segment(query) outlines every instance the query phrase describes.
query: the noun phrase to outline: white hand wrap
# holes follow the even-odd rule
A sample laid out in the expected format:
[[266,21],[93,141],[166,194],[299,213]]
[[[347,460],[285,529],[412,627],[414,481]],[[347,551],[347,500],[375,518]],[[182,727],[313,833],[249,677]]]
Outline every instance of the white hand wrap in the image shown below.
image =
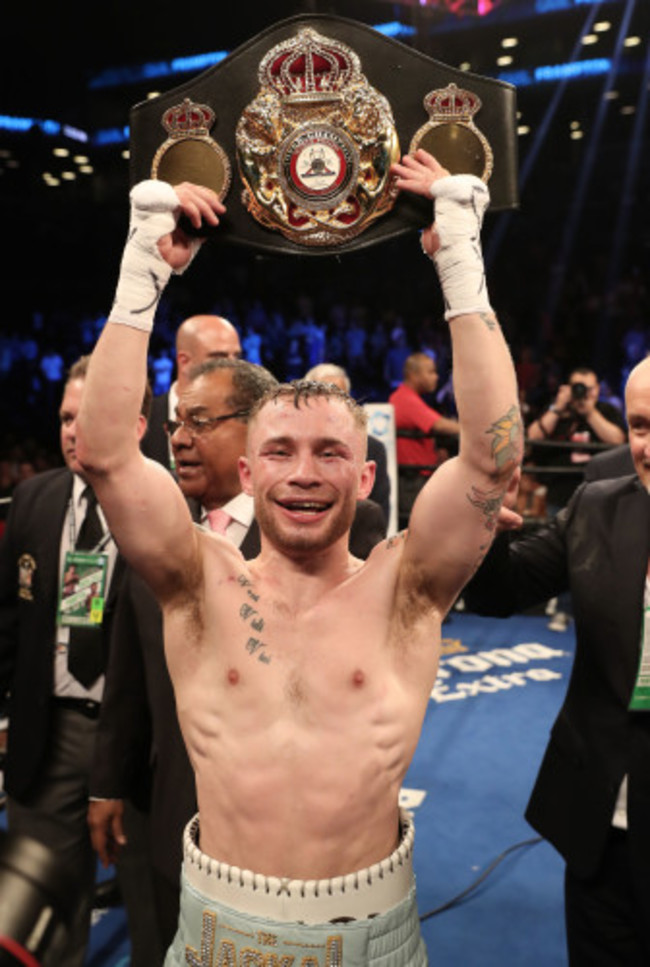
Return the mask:
[[[123,254],[114,303],[108,319],[112,322],[124,324],[148,332],[152,330],[156,309],[165,287],[173,270],[160,254],[157,243],[164,236],[175,230],[180,212],[179,200],[172,186],[166,182],[155,180],[147,180],[136,185],[130,193],[131,211],[128,237]],[[191,259],[200,246],[198,240],[193,247]]]
[[484,213],[489,203],[489,192],[486,185],[477,177],[472,175],[453,175],[433,182],[429,190],[435,201],[435,227],[440,240],[440,247],[433,257],[445,300],[445,319],[468,313],[493,313],[488,297],[481,246],[480,233]]

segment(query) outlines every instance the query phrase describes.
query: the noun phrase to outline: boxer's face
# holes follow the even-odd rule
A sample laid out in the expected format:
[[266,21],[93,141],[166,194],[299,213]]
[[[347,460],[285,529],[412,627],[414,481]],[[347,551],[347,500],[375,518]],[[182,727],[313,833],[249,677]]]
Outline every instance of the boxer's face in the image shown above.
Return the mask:
[[70,471],[79,475],[83,476],[76,454],[76,420],[78,415],[84,383],[84,379],[73,379],[66,384],[59,410],[60,426],[60,441],[62,454],[66,464]]
[[268,403],[256,416],[250,427],[246,458],[240,461],[243,488],[254,496],[256,515],[262,532],[274,545],[290,555],[311,554],[327,548],[348,532],[355,514],[357,499],[368,497],[374,478],[374,465],[365,461],[366,439],[344,403],[336,399],[314,398],[296,407],[292,399],[281,399]]

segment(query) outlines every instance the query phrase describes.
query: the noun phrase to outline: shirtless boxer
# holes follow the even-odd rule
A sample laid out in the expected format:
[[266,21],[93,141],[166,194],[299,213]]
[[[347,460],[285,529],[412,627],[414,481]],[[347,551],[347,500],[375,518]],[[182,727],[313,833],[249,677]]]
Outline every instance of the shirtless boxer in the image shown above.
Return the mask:
[[[247,455],[239,462],[243,489],[253,495],[262,538],[260,557],[248,563],[228,541],[193,527],[184,499],[166,472],[140,455],[135,429],[145,377],[148,340],[156,305],[171,271],[185,269],[197,245],[176,227],[179,214],[216,226],[225,209],[209,189],[144,182],[132,191],[132,221],[113,308],[91,360],[78,426],[77,455],[95,489],[123,554],[151,585],[164,613],[165,646],[181,727],[196,776],[199,817],[186,829],[181,918],[166,965],[266,964],[301,967],[427,964],[426,951],[420,934],[411,861],[413,824],[398,808],[398,793],[417,743],[438,664],[442,619],[488,548],[502,497],[521,454],[521,427],[512,360],[488,301],[480,245],[480,223],[488,198],[486,186],[471,176],[451,176],[425,151],[394,165],[398,188],[436,199],[436,224],[422,234],[422,246],[437,265],[451,327],[455,390],[461,426],[459,456],[443,464],[417,498],[408,532],[377,546],[365,563],[351,557],[346,546],[355,503],[372,489],[374,466],[366,461],[364,413],[340,390],[320,383],[276,389],[250,416]],[[199,407],[186,417],[201,423],[212,415]]]

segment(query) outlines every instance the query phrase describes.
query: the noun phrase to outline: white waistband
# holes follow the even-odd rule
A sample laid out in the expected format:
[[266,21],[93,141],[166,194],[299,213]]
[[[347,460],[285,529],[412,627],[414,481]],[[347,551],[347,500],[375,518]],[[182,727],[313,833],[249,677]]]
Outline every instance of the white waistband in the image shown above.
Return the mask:
[[183,872],[189,884],[206,897],[240,912],[277,921],[296,921],[304,923],[322,923],[340,919],[365,919],[388,911],[406,898],[414,884],[412,857],[414,837],[414,825],[410,815],[401,809],[401,841],[396,850],[386,859],[365,869],[342,876],[319,880],[298,880],[266,876],[223,863],[210,857],[198,848],[199,814],[188,823],[184,833],[184,853]]

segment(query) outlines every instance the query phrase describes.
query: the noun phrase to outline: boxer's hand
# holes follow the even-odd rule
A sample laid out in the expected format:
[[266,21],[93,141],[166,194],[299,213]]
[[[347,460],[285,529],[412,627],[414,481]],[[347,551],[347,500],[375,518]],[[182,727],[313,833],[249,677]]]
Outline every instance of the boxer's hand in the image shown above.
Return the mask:
[[489,203],[489,193],[485,184],[476,176],[463,174],[451,175],[426,151],[418,149],[413,156],[406,155],[400,163],[393,165],[391,169],[396,178],[396,185],[415,194],[435,198],[435,223],[421,234],[421,243],[424,251],[435,263],[444,296],[447,320],[462,315],[479,313],[493,316],[487,293],[484,268],[480,244],[480,232],[484,213]]
[[[405,155],[400,163],[394,163],[390,169],[396,178],[395,183],[398,188],[428,198],[432,197],[431,189],[437,180],[449,176],[449,171],[437,162],[435,158],[423,149],[418,149],[413,156]],[[432,258],[440,245],[435,223],[421,232],[421,243],[424,253]]]
[[218,197],[211,189],[186,183],[179,185],[176,190],[166,182],[154,180],[139,182],[131,191],[131,214],[128,237],[122,259],[114,304],[109,316],[110,322],[123,324],[148,332],[152,329],[157,306],[171,274],[185,272],[203,241],[190,237],[178,227],[179,218],[184,214],[194,227],[199,228],[203,222],[212,226],[218,224],[219,217],[225,210]]
[[202,243],[201,239],[191,238],[177,226],[181,214],[186,216],[193,227],[199,232],[204,225],[215,227],[219,224],[219,217],[225,213],[225,207],[213,190],[187,182],[174,186],[174,191],[178,201],[178,207],[175,214],[175,225],[173,230],[159,238],[157,243],[159,252],[175,273],[180,273],[186,269]]
[[428,198],[432,197],[432,185],[437,181],[450,175],[449,171],[439,164],[435,158],[423,149],[419,149],[412,155],[405,155],[400,162],[391,165],[391,171],[396,177],[396,183],[397,187]]

